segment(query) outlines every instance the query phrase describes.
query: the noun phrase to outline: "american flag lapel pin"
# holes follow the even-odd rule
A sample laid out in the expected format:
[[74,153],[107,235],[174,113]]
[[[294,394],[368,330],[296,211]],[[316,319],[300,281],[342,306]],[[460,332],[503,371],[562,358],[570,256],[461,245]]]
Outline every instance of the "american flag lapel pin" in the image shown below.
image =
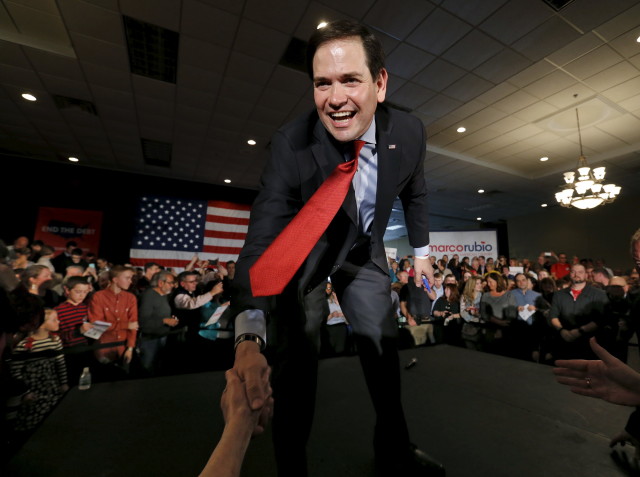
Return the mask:
[[391,150],[392,150],[396,149],[396,145],[394,144],[390,144],[389,146],[388,144],[388,149]]

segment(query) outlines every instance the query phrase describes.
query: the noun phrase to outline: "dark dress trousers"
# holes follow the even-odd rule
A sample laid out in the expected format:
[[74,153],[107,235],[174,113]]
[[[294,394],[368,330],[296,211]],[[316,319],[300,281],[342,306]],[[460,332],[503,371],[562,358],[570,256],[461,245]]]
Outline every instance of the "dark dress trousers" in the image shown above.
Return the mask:
[[383,239],[394,200],[398,196],[403,203],[410,244],[417,248],[429,244],[427,198],[423,166],[426,149],[424,127],[418,119],[408,114],[379,105],[375,116],[378,168],[375,213],[369,237],[358,234],[356,202],[352,186],[339,211],[298,272],[282,294],[276,297],[256,298],[251,295],[248,269],[309,199],[337,165],[345,160],[343,145],[335,141],[321,123],[315,111],[281,128],[272,139],[271,158],[262,175],[260,192],[253,205],[247,238],[237,263],[232,299],[233,313],[252,308],[264,310],[268,319],[268,354],[274,365],[273,384],[275,405],[273,423],[273,436],[279,475],[306,475],[306,445],[311,427],[315,404],[318,352],[326,299],[324,283],[330,275],[345,316],[352,326],[367,384],[377,415],[374,439],[376,452],[400,452],[408,447],[409,438],[400,400],[400,374],[396,342],[397,330],[391,305],[390,284]]

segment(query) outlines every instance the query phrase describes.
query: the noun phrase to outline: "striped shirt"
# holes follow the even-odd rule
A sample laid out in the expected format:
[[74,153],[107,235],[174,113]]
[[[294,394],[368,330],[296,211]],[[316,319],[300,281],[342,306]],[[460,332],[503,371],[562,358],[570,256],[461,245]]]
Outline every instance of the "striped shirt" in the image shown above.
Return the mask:
[[57,306],[55,309],[58,315],[59,323],[59,330],[57,333],[60,337],[64,347],[68,347],[87,344],[87,340],[81,333],[80,328],[84,322],[88,320],[88,307],[84,302],[78,305],[74,305],[68,301]]

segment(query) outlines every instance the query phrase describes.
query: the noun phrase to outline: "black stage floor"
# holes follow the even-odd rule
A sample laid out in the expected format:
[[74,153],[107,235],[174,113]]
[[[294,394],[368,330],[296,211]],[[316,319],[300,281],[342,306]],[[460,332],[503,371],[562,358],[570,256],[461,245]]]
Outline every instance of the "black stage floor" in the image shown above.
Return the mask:
[[[417,356],[417,366],[403,372],[403,399],[413,441],[445,464],[448,477],[484,476],[527,477],[553,476],[598,477],[634,475],[624,470],[624,460],[632,455],[629,446],[613,454],[608,447],[609,437],[623,428],[631,409],[571,394],[568,389],[555,383],[550,367],[441,345],[400,352],[403,364]],[[98,384],[85,393],[73,388],[54,412],[10,464],[9,475],[17,477],[99,476],[104,477],[154,476],[179,477],[198,475],[220,435],[223,424],[218,400],[224,385],[224,373],[215,372]],[[314,477],[373,476],[372,431],[374,416],[357,357],[322,360],[316,420],[309,447],[310,475]],[[242,476],[275,477],[270,438],[266,435],[251,441]]]

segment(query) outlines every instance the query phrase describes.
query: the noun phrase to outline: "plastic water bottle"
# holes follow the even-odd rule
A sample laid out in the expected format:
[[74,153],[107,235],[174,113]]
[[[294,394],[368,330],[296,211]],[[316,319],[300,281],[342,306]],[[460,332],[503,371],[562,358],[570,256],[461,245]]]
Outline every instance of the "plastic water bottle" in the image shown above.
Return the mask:
[[83,391],[84,390],[88,390],[91,386],[91,374],[89,368],[90,367],[84,367],[84,368],[80,377],[78,389]]

